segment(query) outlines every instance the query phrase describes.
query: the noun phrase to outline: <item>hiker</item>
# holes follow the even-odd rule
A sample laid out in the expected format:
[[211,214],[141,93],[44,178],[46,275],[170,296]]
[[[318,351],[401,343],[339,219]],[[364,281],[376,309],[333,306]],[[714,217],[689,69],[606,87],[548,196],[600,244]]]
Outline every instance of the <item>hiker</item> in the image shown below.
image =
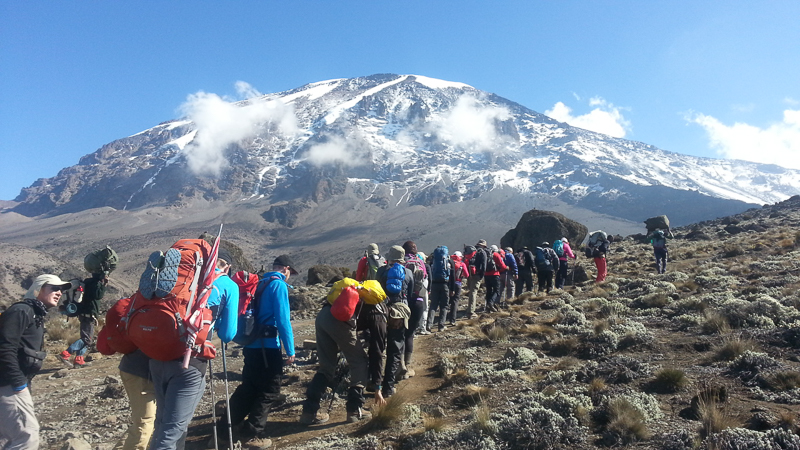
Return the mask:
[[378,244],[370,243],[363,257],[359,261],[357,268],[355,279],[360,282],[367,280],[375,280],[378,268],[386,264],[386,261],[384,257],[380,255]]
[[[405,265],[406,259],[406,250],[399,246],[392,246],[387,255],[388,264],[380,268],[377,275],[380,283],[387,295],[386,303],[388,307],[386,365],[383,383],[380,387],[383,398],[387,399],[394,394],[397,374],[402,362],[406,362],[406,367],[410,366],[413,349],[413,334],[414,327],[409,319],[413,314],[407,303],[420,303],[420,299],[415,299],[415,277],[411,270]],[[406,348],[408,343],[412,348]],[[409,334],[412,339],[408,339]]]
[[5,449],[39,449],[39,424],[35,416],[31,392],[32,379],[41,368],[43,361],[47,354],[44,350],[44,320],[48,309],[56,307],[64,290],[72,288],[72,284],[61,280],[57,275],[44,274],[35,278],[22,301],[12,304],[0,317],[0,442],[5,441]]
[[366,392],[374,392],[379,391],[382,384],[384,369],[384,364],[383,360],[386,348],[387,328],[388,308],[384,301],[375,305],[364,303],[361,306],[361,310],[356,323],[357,331],[362,333],[363,341],[367,344],[368,367],[369,380],[365,387]]
[[515,295],[518,296],[523,293],[523,287],[525,292],[533,292],[533,276],[536,272],[533,253],[529,250],[527,246],[523,246],[519,253],[519,261],[518,270],[519,278],[516,284],[515,291]]
[[487,246],[486,240],[480,239],[475,246],[465,246],[464,256],[469,269],[469,273],[467,285],[468,291],[468,298],[467,317],[472,318],[477,318],[477,293],[484,276],[486,261],[486,254],[484,250]]
[[650,239],[652,245],[654,254],[657,273],[662,274],[666,272],[666,268],[668,256],[667,242],[665,234],[663,230],[658,229],[649,234],[647,238]]
[[439,246],[434,251],[432,255],[433,260],[430,278],[431,282],[431,287],[429,295],[430,305],[426,327],[429,333],[432,329],[437,309],[439,310],[438,331],[443,331],[447,328],[445,324],[450,303],[451,280],[454,278],[453,267],[450,260],[449,252],[446,246]]
[[[297,267],[288,255],[282,254],[273,261],[272,271],[264,274],[259,284],[260,297],[254,300],[258,302],[258,314],[256,321],[270,331],[262,337],[256,339],[242,350],[244,361],[242,372],[242,382],[236,389],[229,400],[230,426],[235,427],[245,447],[265,448],[270,446],[273,441],[263,436],[270,411],[284,400],[280,393],[284,362],[281,352],[281,344],[287,355],[286,364],[293,364],[295,360],[295,351],[293,331],[290,319],[290,312],[287,283],[291,275],[298,275]],[[228,436],[224,421],[221,417],[217,424],[217,436]]]
[[[192,355],[187,368],[183,369],[183,357],[169,362],[150,358],[149,369],[154,388],[156,401],[156,415],[150,450],[184,449],[188,426],[205,389],[205,376],[208,360]],[[239,293],[238,286],[227,276],[232,258],[224,249],[219,249],[215,270],[219,276],[213,283],[207,303],[212,311],[216,308],[216,315],[219,319],[217,329],[219,337],[223,343],[229,342],[236,334]]]
[[555,286],[558,289],[563,289],[565,283],[567,278],[568,270],[568,258],[576,259],[577,257],[572,250],[566,237],[562,237],[559,246],[559,241],[554,242],[554,250],[558,256],[559,263],[557,268]]
[[484,281],[486,288],[486,296],[484,312],[494,312],[499,311],[500,287],[500,272],[507,269],[502,257],[500,256],[498,246],[492,245],[490,249],[483,249],[486,255],[486,263],[484,273]]
[[559,263],[558,257],[555,252],[550,246],[549,242],[543,242],[540,246],[535,249],[535,258],[534,260],[536,268],[538,280],[538,292],[540,293],[544,290],[548,295],[553,285],[553,276],[555,268],[557,268]]
[[[412,295],[407,298],[407,305],[410,310],[410,316],[404,332],[404,350],[400,355],[399,367],[395,374],[399,378],[407,378],[416,374],[409,368],[414,346],[414,339],[416,334],[431,334],[426,328],[429,299],[429,275],[432,269],[427,263],[424,253],[418,252],[416,244],[412,241],[406,241],[402,247],[405,253],[404,258],[404,264],[412,273],[414,289]],[[393,312],[389,310],[389,315]]]
[[[84,289],[83,297],[81,302],[77,304],[77,315],[80,325],[80,338],[73,343],[65,350],[61,352],[60,357],[63,362],[71,367],[81,367],[85,366],[84,356],[94,341],[94,328],[98,323],[98,317],[100,316],[99,305],[100,301],[104,296],[106,287],[109,280],[104,272],[93,273],[91,277],[87,278],[83,281]],[[75,355],[74,362],[69,362],[73,354]]]
[[504,251],[503,259],[507,269],[501,273],[500,284],[500,299],[502,304],[504,304],[512,299],[515,293],[515,282],[518,278],[518,266],[516,258],[511,247],[506,247]]
[[[315,321],[316,348],[319,363],[317,371],[308,386],[306,393],[307,397],[303,404],[303,410],[299,422],[305,425],[325,423],[329,420],[328,413],[319,411],[322,399],[328,386],[335,388],[339,351],[343,354],[348,366],[350,376],[346,404],[346,419],[349,424],[363,420],[364,390],[370,379],[369,370],[369,360],[362,343],[358,336],[356,322],[364,312],[364,307],[368,305],[362,300],[358,300],[356,311],[348,322],[334,316],[331,303],[325,302]],[[375,403],[381,405],[385,403],[380,389],[375,389]]]
[[606,255],[609,249],[610,241],[607,235],[604,231],[599,230],[591,233],[587,247],[587,255],[593,258],[597,271],[595,283],[599,283],[604,281],[607,275],[607,262]]
[[131,353],[123,355],[118,366],[122,383],[128,397],[131,417],[131,423],[122,439],[116,445],[113,450],[146,450],[153,432],[156,413],[156,402],[153,383],[150,379],[149,366],[149,358],[140,349]]
[[463,280],[467,279],[469,275],[469,269],[462,259],[464,255],[459,251],[455,251],[451,258],[453,269],[453,276],[451,280],[450,301],[448,317],[449,323],[454,326],[456,323],[458,310],[459,300],[462,290],[462,284]]

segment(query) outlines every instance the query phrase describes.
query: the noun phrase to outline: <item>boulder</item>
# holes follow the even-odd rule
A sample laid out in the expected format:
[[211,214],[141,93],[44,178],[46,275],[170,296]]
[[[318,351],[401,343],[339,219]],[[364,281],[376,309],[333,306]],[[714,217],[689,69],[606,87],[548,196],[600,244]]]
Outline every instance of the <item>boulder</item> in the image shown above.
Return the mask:
[[308,269],[307,285],[322,284],[327,284],[336,279],[342,279],[343,277],[341,270],[335,267],[328,265],[315,265]]
[[531,210],[524,214],[514,229],[508,231],[501,239],[501,246],[506,247],[511,247],[517,250],[526,245],[530,250],[540,245],[543,241],[552,242],[567,236],[574,251],[585,238],[588,232],[587,227],[559,213],[541,210]]

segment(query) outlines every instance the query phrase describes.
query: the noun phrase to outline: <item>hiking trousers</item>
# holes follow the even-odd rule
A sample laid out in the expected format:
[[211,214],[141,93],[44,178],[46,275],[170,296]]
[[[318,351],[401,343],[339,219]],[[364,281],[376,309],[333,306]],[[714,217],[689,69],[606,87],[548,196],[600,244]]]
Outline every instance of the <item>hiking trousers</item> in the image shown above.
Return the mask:
[[537,270],[538,280],[538,290],[541,294],[542,291],[549,293],[553,286],[553,270]]
[[81,356],[85,354],[92,343],[94,339],[94,318],[90,316],[80,315],[78,317],[80,325],[80,338],[70,345],[67,350],[69,353]]
[[558,289],[563,289],[567,278],[568,270],[568,260],[564,259],[559,259],[559,266],[556,275],[555,287]]
[[148,379],[122,371],[120,371],[120,377],[124,388],[128,396],[131,413],[131,423],[126,431],[125,438],[117,443],[113,450],[146,450],[153,432],[156,413],[156,401],[152,382]]
[[486,287],[486,301],[485,308],[489,308],[491,306],[495,306],[499,303],[500,295],[500,275],[486,275],[484,279]]
[[595,257],[594,260],[597,270],[597,276],[595,282],[598,283],[604,281],[607,275],[607,262],[605,257]]
[[657,273],[662,274],[666,272],[666,268],[668,255],[668,251],[666,248],[654,249],[654,254],[656,265]]
[[202,397],[206,385],[204,373],[192,365],[184,370],[182,360],[162,361],[151,359],[149,364],[156,400],[156,415],[154,429],[150,446],[150,450],[172,450],[184,448],[187,430],[198,404]]
[[385,315],[381,312],[376,310],[366,312],[368,325],[363,334],[368,347],[368,369],[369,379],[373,384],[377,386],[381,385],[382,381],[384,366],[383,360],[386,347],[387,324]]
[[419,301],[409,302],[408,305],[411,311],[411,315],[408,323],[408,327],[404,332],[404,353],[412,353],[414,348],[414,339],[419,327],[421,326],[423,318],[423,312],[425,312],[425,302],[417,300]]
[[475,313],[476,311],[477,294],[483,277],[478,275],[472,275],[468,277],[467,285],[468,293],[468,302],[467,315],[469,316]]
[[525,292],[533,292],[533,272],[527,269],[521,268],[519,271],[519,277],[516,283],[515,290],[515,295],[518,296],[523,293],[523,287],[525,288]]
[[395,379],[397,372],[401,366],[400,362],[405,352],[405,337],[406,329],[402,327],[395,329],[389,328],[387,331],[387,347],[386,366],[382,388],[383,397],[388,397],[396,383]]
[[460,295],[461,297],[462,286],[460,281],[456,281],[454,284],[454,288],[450,295],[450,300],[449,311],[447,315],[447,319],[452,323],[456,322],[457,317]]
[[430,300],[430,306],[426,326],[429,331],[432,327],[434,322],[437,309],[439,310],[439,317],[438,324],[440,328],[445,326],[445,322],[449,305],[449,289],[447,283],[433,283],[431,289],[429,300]]
[[32,398],[29,386],[18,392],[13,390],[11,385],[0,387],[0,440],[6,439],[4,450],[39,450],[39,424],[35,416]]
[[[273,407],[280,403],[280,384],[283,371],[283,358],[280,349],[272,348],[245,348],[241,351],[244,357],[244,363],[242,371],[242,382],[231,395],[229,403],[231,422],[231,426],[237,426],[241,424],[240,431],[243,438],[252,438],[260,435],[265,431],[269,413]],[[226,416],[221,416],[217,424],[218,436],[228,437]]]
[[500,274],[500,301],[510,301],[515,295],[515,276],[510,270],[506,270]]

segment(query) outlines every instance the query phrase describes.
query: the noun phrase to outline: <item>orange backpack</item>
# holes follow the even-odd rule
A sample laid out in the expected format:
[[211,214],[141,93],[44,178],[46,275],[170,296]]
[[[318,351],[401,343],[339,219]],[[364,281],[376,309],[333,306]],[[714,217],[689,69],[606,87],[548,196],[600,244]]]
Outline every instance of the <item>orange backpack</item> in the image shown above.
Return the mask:
[[[209,330],[213,319],[211,310],[205,307],[204,299],[198,298],[202,275],[212,253],[212,247],[203,239],[183,239],[176,242],[166,253],[156,252],[150,256],[147,267],[141,277],[138,291],[133,295],[127,317],[126,329],[128,339],[148,356],[156,360],[169,361],[178,359],[185,355],[187,348],[187,342],[193,338],[192,355],[207,359],[215,358],[216,350],[208,339]],[[190,327],[195,322],[201,324],[194,337]]]
[[360,300],[358,290],[352,286],[348,286],[343,288],[331,307],[331,314],[337,319],[344,322],[347,322],[354,318],[357,319],[356,314],[356,310],[360,304]]

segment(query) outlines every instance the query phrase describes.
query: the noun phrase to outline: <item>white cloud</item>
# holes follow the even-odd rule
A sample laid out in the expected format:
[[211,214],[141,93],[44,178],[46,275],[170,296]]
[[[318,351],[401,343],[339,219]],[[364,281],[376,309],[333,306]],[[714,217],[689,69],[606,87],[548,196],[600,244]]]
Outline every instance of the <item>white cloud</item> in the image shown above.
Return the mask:
[[268,128],[270,132],[277,132],[289,137],[298,131],[297,122],[293,107],[276,100],[266,100],[260,93],[247,83],[239,81],[234,85],[240,97],[246,101],[238,103],[234,100],[221,97],[212,93],[200,92],[189,95],[180,108],[181,113],[194,122],[197,128],[196,137],[185,149],[188,166],[194,173],[217,176],[227,165],[225,150],[231,145],[251,137]]
[[459,98],[451,109],[433,120],[428,126],[428,131],[435,134],[441,139],[455,146],[471,152],[490,152],[501,153],[507,151],[511,143],[507,138],[499,134],[496,126],[498,122],[509,120],[512,116],[508,109],[504,107],[482,104],[475,96],[465,95]]
[[353,167],[365,164],[366,160],[358,139],[348,139],[338,136],[326,136],[326,142],[315,144],[309,148],[305,155],[309,162],[317,166],[335,163],[339,163]]
[[784,110],[783,121],[761,128],[744,123],[735,123],[730,126],[724,124],[717,119],[700,113],[687,115],[687,120],[704,128],[707,134],[710,146],[720,155],[726,158],[739,159],[762,163],[775,164],[789,168],[800,169],[800,110]]
[[571,108],[566,105],[562,102],[557,102],[552,108],[544,113],[556,120],[578,127],[588,130],[605,134],[614,137],[623,138],[631,127],[630,122],[623,117],[622,108],[616,106],[599,97],[594,97],[589,100],[589,106],[594,108],[588,113],[583,115],[574,116]]

